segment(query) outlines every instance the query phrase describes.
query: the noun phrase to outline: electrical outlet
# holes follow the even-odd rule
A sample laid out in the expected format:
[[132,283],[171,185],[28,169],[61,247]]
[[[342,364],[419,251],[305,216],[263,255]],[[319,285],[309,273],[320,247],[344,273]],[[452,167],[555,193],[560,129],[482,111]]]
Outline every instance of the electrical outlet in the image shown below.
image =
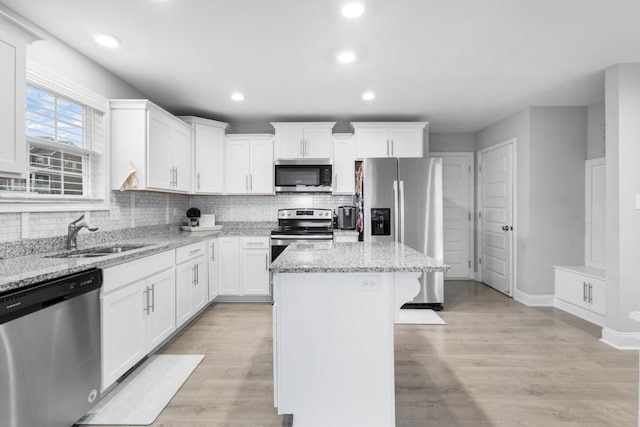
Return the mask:
[[357,291],[367,292],[374,291],[379,291],[380,287],[380,278],[376,276],[362,276],[358,278],[357,287]]

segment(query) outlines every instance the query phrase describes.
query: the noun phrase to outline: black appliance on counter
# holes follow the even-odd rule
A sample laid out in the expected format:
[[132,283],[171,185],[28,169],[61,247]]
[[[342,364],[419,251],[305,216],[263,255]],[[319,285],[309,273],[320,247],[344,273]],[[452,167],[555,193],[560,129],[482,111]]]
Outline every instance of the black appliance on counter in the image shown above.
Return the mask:
[[298,209],[280,209],[278,212],[278,229],[271,231],[271,261],[273,262],[286,248],[290,243],[312,243],[316,245],[323,245],[331,244],[333,240],[333,230],[332,226],[333,214],[331,209],[300,208]]

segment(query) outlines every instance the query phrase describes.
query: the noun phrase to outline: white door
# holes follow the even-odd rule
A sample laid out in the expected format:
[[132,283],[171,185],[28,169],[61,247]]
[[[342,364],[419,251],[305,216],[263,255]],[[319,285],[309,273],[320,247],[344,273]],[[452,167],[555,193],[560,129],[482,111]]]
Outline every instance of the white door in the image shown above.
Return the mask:
[[219,295],[240,295],[240,266],[239,241],[238,237],[222,237],[218,238],[218,287]]
[[195,261],[188,261],[182,264],[181,264],[176,267],[176,326],[179,327],[185,323],[193,314],[191,303],[192,288],[195,286]]
[[303,145],[302,141],[303,137],[303,131],[301,127],[278,127],[277,131],[277,152],[276,157],[283,159],[292,159],[303,158]]
[[175,188],[171,185],[174,180],[172,168],[174,166],[170,163],[171,151],[171,129],[170,124],[163,120],[164,117],[156,114],[152,111],[149,111],[148,160],[148,169],[147,186],[153,188],[173,190]]
[[351,136],[346,137],[334,137],[334,156],[333,167],[334,171],[333,194],[344,194],[353,195],[355,192],[355,139]]
[[423,128],[392,128],[389,133],[390,135],[391,145],[390,149],[392,157],[407,158],[423,156]]
[[480,205],[479,212],[480,216],[481,240],[480,273],[482,282],[508,295],[512,295],[513,249],[513,163],[514,141],[506,142],[479,152],[480,171]]
[[147,349],[151,350],[163,342],[176,328],[175,307],[175,270],[171,268],[146,280],[146,288],[148,293],[145,296],[149,302],[149,313],[147,317]]
[[242,250],[242,287],[243,295],[269,295],[269,250],[257,249]]
[[472,190],[473,186],[472,177],[472,171],[473,153],[452,154],[442,154],[443,161],[444,225],[444,262],[452,268],[444,274],[445,279],[468,279],[473,277],[471,264],[472,256],[472,233],[471,229],[472,209]]
[[172,127],[171,142],[171,163],[175,169],[175,181],[174,190],[188,192],[191,185],[191,129],[188,125],[181,123],[177,123]]
[[221,194],[224,190],[224,166],[225,161],[224,154],[224,141],[225,133],[224,129],[200,124],[196,124],[194,128],[195,130],[195,151],[194,155],[195,159],[195,193],[214,193]]
[[250,167],[249,192],[253,194],[274,194],[274,177],[273,154],[273,140],[252,140],[250,151]]
[[357,146],[357,157],[362,159],[365,158],[370,158],[391,157],[390,153],[389,132],[388,128],[359,128],[356,130]]
[[192,313],[195,314],[206,305],[207,301],[208,290],[207,259],[204,257],[200,257],[197,261],[195,272],[194,286],[192,287],[191,300]]
[[326,128],[304,128],[304,158],[332,158],[332,129]]
[[249,167],[249,149],[250,143],[247,139],[246,141],[228,141],[226,147],[226,173],[225,192],[228,194],[246,194],[248,191]]

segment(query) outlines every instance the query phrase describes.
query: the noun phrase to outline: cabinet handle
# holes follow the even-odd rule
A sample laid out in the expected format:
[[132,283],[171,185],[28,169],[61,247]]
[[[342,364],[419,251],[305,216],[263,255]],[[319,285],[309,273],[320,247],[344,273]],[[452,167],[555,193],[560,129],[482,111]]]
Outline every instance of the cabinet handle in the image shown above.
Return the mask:
[[196,249],[192,250],[188,253],[191,255],[193,255],[199,253],[201,250],[201,248]]
[[299,152],[301,157],[303,157],[304,156],[303,151],[303,142],[302,138],[299,142]]
[[200,189],[200,174],[198,171],[197,176],[197,189]]
[[304,141],[304,157],[307,157],[309,153],[308,146],[308,142],[305,138]]
[[177,188],[178,185],[178,169],[179,168],[175,167],[175,184]]
[[247,174],[245,177],[245,189],[248,193],[249,189],[248,180],[249,179]]
[[252,191],[253,191],[253,187],[252,184],[253,180],[252,178],[252,174],[250,174],[249,177],[249,190]]
[[151,303],[151,311],[154,312],[155,312],[155,284],[152,284],[151,289],[152,300]]
[[587,302],[587,283],[585,282],[583,282],[583,301],[586,302]]
[[386,150],[387,157],[389,157],[389,139],[386,140],[387,145]]
[[593,293],[592,291],[593,287],[591,283],[589,283],[589,293],[588,300],[589,304],[591,304],[593,299],[592,298],[592,293]]
[[394,140],[392,139],[390,140],[391,144],[391,156],[392,156],[396,155],[394,153],[395,150],[394,149]]
[[145,286],[145,290],[143,292],[145,299],[145,306],[143,310],[148,316],[149,312],[149,288]]
[[212,242],[211,247],[211,260],[214,261],[215,261],[215,246]]
[[173,186],[173,168],[171,167],[169,171],[169,186]]

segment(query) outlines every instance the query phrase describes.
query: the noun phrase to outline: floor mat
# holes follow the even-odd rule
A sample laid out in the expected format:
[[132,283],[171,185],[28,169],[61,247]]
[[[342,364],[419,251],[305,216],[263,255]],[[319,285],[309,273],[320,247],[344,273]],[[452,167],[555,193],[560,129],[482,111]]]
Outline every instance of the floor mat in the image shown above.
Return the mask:
[[127,377],[102,399],[85,417],[78,421],[77,425],[148,425],[152,424],[164,408],[193,372],[204,357],[203,355],[163,355],[152,356]]
[[429,309],[400,309],[398,318],[395,323],[398,324],[417,324],[426,325],[430,324],[437,325],[443,325],[447,323],[437,314],[433,310]]

